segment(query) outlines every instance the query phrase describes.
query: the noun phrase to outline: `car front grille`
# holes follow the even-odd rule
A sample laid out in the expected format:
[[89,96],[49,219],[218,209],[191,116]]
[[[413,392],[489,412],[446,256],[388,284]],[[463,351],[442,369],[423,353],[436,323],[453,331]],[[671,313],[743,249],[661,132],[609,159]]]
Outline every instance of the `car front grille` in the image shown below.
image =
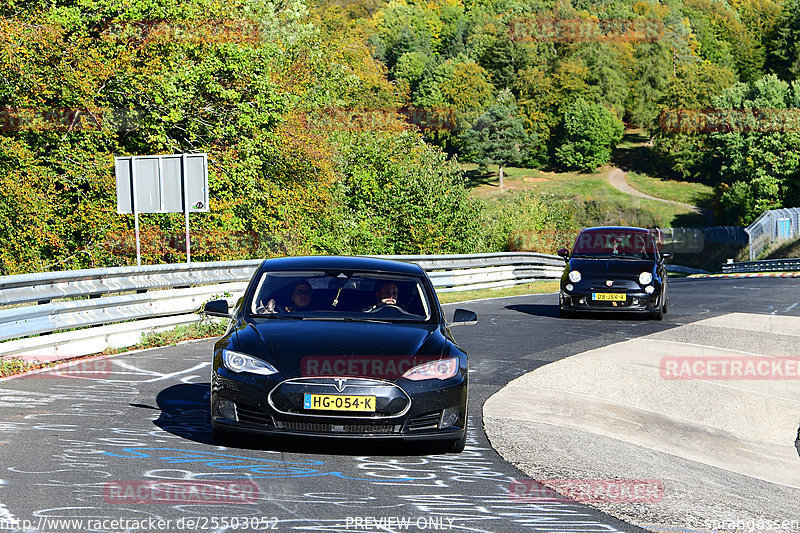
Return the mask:
[[337,433],[360,434],[390,434],[399,433],[401,426],[397,425],[390,425],[350,424],[340,425],[323,423],[301,422],[278,421],[275,428],[299,431],[305,431],[317,433]]
[[407,430],[411,432],[429,430],[438,428],[441,415],[440,411],[413,418],[407,422]]

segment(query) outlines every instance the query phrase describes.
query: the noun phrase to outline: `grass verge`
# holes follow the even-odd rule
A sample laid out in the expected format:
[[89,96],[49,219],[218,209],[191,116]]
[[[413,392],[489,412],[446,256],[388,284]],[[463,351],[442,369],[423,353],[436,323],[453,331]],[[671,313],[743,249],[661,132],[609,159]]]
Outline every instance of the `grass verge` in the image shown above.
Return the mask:
[[626,173],[626,179],[630,185],[639,191],[659,198],[707,208],[713,199],[714,195],[713,188],[705,184],[656,178],[633,172]]
[[[601,167],[590,173],[563,172],[559,173],[512,167],[505,167],[504,188],[497,187],[497,165],[488,165],[488,173],[482,174],[476,164],[461,163],[468,178],[471,197],[484,201],[488,215],[500,210],[503,204],[525,193],[567,199],[575,205],[575,222],[581,227],[600,225],[628,225],[644,227],[686,227],[706,225],[705,218],[685,207],[660,201],[632,196],[614,188],[607,179],[610,167]],[[655,179],[640,175],[643,191],[657,197],[671,196],[684,203],[702,205],[710,201],[712,192],[706,185]],[[684,185],[688,187],[688,193],[679,192]],[[666,192],[656,190],[658,183]]]
[[29,371],[47,367],[54,366],[54,363],[43,363],[36,361],[30,361],[14,358],[0,360],[0,377],[4,377],[24,373]]

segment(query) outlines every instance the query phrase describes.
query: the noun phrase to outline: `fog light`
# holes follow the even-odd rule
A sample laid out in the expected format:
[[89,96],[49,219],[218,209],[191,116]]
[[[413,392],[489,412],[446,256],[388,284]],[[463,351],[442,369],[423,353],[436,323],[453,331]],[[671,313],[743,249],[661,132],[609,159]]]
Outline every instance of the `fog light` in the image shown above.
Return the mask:
[[632,305],[634,306],[639,305],[639,300],[635,298],[633,298],[632,301]]
[[581,305],[585,305],[586,303],[586,298],[584,297],[585,298],[580,298],[579,302]]
[[569,291],[573,291],[573,287],[574,288],[572,284],[566,284],[565,287],[566,290]]
[[653,293],[655,289],[652,285],[649,285],[644,289],[647,294],[653,294]]
[[229,400],[221,399],[218,404],[220,413],[226,418],[233,421],[238,421],[238,414],[235,403]]
[[450,427],[457,421],[458,417],[459,408],[454,406],[446,408],[442,413],[439,427],[442,429]]

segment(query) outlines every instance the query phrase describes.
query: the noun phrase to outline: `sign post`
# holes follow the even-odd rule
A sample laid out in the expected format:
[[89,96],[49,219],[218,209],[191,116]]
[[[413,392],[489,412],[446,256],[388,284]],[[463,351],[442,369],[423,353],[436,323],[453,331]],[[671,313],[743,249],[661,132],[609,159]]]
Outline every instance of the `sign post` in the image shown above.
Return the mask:
[[187,263],[191,262],[191,254],[189,216],[191,212],[208,212],[208,185],[207,154],[185,154],[119,157],[115,158],[115,171],[117,187],[117,212],[121,214],[134,213],[137,261],[137,265],[141,265],[141,254],[138,213],[184,213]]

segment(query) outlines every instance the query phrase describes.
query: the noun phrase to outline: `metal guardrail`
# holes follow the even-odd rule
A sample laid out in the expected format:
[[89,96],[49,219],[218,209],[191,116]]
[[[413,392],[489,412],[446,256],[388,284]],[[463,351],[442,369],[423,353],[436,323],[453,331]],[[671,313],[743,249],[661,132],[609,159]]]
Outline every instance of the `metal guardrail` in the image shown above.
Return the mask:
[[800,208],[786,208],[766,211],[744,230],[748,234],[750,255],[751,262],[765,249],[773,242],[795,238],[800,234]]
[[[243,293],[248,282],[261,260],[178,264],[94,269],[30,274],[0,277],[0,356],[26,356],[43,358],[66,358],[100,352],[110,347],[118,348],[137,344],[143,333],[161,330],[202,320],[197,311],[208,299],[228,293],[234,302]],[[559,256],[534,253],[490,253],[486,254],[453,255],[379,256],[384,258],[416,262],[425,269],[439,292],[501,287],[542,279],[559,279],[565,264]]]
[[790,271],[800,271],[800,257],[793,259],[785,259],[769,260],[751,261],[734,263],[730,263],[722,265],[722,269],[723,273],[746,273],[767,272]]

